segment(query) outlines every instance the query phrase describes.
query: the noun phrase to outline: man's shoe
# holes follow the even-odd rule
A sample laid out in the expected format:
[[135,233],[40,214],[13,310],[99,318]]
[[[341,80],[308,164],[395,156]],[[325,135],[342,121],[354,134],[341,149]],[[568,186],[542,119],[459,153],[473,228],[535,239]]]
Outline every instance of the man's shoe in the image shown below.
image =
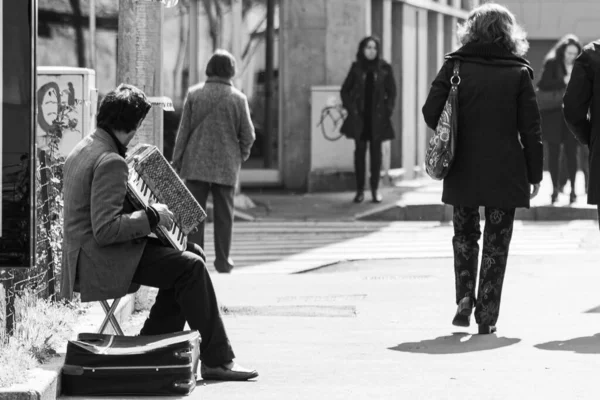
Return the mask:
[[381,203],[383,199],[382,195],[377,190],[373,190],[375,191],[372,191],[372,202],[375,203]]
[[364,192],[359,192],[361,191],[357,192],[355,197],[353,201],[355,202],[353,203],[362,203],[364,200]]
[[460,301],[458,305],[456,314],[452,322],[454,326],[466,327],[470,327],[470,317],[472,313],[474,305],[473,299],[469,297],[465,297]]
[[558,199],[559,193],[558,189],[555,189],[552,194],[551,197],[551,203],[552,205],[556,203]]
[[570,197],[570,203],[571,205],[575,203],[577,200],[577,195],[573,192],[571,192]]
[[215,268],[217,272],[222,273],[231,273],[231,272],[234,268],[234,263],[231,257],[226,260],[228,261],[223,261],[215,260],[214,265]]
[[496,327],[492,325],[479,324],[478,329],[478,333],[481,334],[492,334],[496,332]]
[[232,363],[234,365],[230,368],[224,365],[216,367],[209,367],[203,364],[201,366],[201,375],[204,380],[229,381],[245,381],[259,377],[257,370],[250,370],[243,367],[236,363]]

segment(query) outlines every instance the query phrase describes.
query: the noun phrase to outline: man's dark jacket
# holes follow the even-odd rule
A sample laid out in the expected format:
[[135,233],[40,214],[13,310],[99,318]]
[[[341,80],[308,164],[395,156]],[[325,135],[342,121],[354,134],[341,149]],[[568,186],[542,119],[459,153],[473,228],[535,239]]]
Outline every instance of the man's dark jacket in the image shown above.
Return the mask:
[[75,289],[81,293],[82,301],[94,301],[122,297],[127,293],[140,260],[146,244],[146,238],[152,230],[148,216],[144,210],[136,211],[126,199],[127,190],[128,168],[126,161],[119,153],[118,145],[110,134],[102,129],[97,129],[93,134],[83,139],[67,157],[64,167],[64,231],[61,297],[65,299],[71,299]]
[[581,143],[588,146],[590,150],[589,163],[589,177],[588,204],[600,204],[600,198],[600,77],[600,39],[586,46],[580,56],[576,60],[564,99],[564,116],[570,130]]
[[454,60],[460,60],[460,73],[461,81],[459,88],[458,136],[454,163],[445,179],[442,200],[446,204],[471,207],[481,206],[503,208],[530,207],[530,184],[537,184],[542,180],[543,166],[543,150],[540,117],[533,81],[533,72],[527,61],[514,55],[508,50],[496,44],[472,43],[464,46],[456,52],[446,56],[446,61],[433,83],[428,97],[422,111],[426,122],[430,128],[435,129],[451,87],[450,80],[452,76]]

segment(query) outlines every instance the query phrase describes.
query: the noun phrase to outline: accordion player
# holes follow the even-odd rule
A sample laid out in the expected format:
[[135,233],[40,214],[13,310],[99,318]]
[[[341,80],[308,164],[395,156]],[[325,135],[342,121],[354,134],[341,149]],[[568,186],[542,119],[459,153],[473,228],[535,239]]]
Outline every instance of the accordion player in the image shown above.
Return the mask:
[[128,197],[136,208],[143,209],[155,203],[164,203],[174,215],[174,222],[171,229],[158,225],[155,232],[157,236],[165,245],[169,245],[179,250],[184,251],[187,245],[187,237],[193,229],[197,227],[206,217],[205,212],[161,153],[156,146],[145,144],[138,144],[128,153],[126,159],[129,169],[127,192]]

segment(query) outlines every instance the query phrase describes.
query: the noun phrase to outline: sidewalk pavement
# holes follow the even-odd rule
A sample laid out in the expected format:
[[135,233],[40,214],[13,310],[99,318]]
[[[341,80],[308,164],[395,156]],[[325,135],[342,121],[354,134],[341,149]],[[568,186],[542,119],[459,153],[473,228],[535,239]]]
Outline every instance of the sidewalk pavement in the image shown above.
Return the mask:
[[[266,191],[244,190],[244,194],[251,198],[256,207],[239,211],[258,221],[341,221],[364,220],[389,221],[451,221],[451,207],[441,204],[442,182],[432,180],[428,176],[412,180],[395,181],[392,186],[383,186],[381,191],[385,200],[380,204],[371,203],[370,193],[366,193],[365,203],[353,204],[354,192],[315,193],[301,194],[279,191]],[[597,219],[596,207],[587,205],[583,172],[579,172],[576,181],[577,202],[569,207],[569,188],[560,196],[557,205],[551,206],[550,201],[552,186],[549,174],[545,173],[539,195],[532,202],[532,208],[528,210],[522,209],[518,210],[517,219],[528,220],[554,220]]]
[[[598,251],[590,251],[577,256],[523,256],[509,258],[498,333],[493,335],[473,335],[477,327],[459,328],[450,325],[455,311],[452,259],[362,261],[341,264],[310,273],[291,275],[213,275],[213,281],[224,311],[225,323],[240,364],[258,369],[260,376],[257,381],[244,383],[201,382],[188,399],[261,399],[328,399],[507,399],[598,399],[598,388],[595,376],[600,364],[600,311]],[[138,314],[124,327],[129,335],[138,332],[147,313]]]

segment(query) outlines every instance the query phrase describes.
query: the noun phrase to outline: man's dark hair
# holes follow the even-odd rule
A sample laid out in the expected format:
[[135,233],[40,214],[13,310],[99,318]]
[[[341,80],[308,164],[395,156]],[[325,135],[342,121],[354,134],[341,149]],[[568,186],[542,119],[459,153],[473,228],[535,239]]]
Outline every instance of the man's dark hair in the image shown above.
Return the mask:
[[97,116],[97,126],[107,131],[112,132],[119,131],[130,132],[137,129],[140,124],[145,118],[151,108],[151,104],[143,92],[135,86],[127,84],[121,84],[115,89],[107,94],[101,102]]
[[236,61],[233,55],[226,50],[218,49],[213,55],[209,61],[206,68],[206,74],[209,78],[212,77],[217,77],[226,79],[230,79],[234,77],[236,73]]

